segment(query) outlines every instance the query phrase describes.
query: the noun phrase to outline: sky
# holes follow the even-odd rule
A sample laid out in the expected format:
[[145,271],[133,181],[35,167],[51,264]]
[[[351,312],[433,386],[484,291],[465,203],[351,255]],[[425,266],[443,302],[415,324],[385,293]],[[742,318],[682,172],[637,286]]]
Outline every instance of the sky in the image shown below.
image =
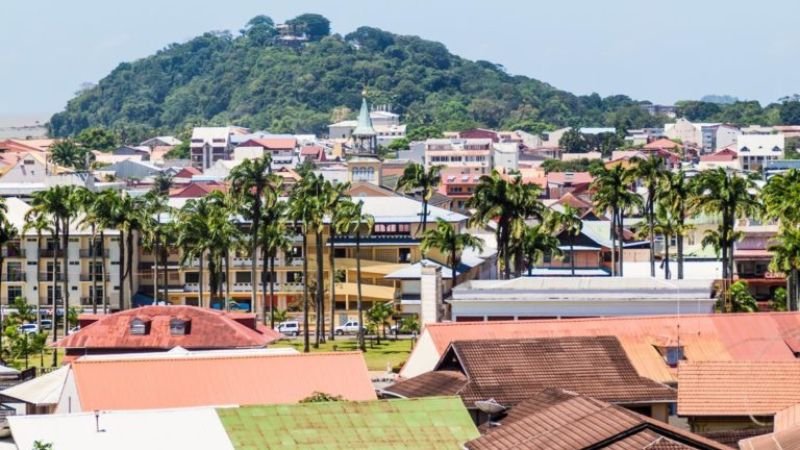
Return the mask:
[[401,0],[140,0],[121,2],[102,0],[2,0],[0,39],[0,115],[47,115],[61,110],[84,82],[97,82],[119,63],[145,57],[173,42],[182,42],[209,30],[239,30],[253,15],[268,14],[278,23],[305,12],[319,13],[331,20],[333,32],[345,34],[364,24],[400,34],[409,34],[444,43],[451,52],[470,59],[483,59],[504,65],[509,73],[533,77],[578,94],[622,95],[668,104],[681,99],[697,99],[708,94],[725,94],[767,103],[800,91],[800,58],[795,19],[800,12],[800,2],[793,0],[760,0],[757,8],[744,0],[674,0],[667,2],[632,0]]

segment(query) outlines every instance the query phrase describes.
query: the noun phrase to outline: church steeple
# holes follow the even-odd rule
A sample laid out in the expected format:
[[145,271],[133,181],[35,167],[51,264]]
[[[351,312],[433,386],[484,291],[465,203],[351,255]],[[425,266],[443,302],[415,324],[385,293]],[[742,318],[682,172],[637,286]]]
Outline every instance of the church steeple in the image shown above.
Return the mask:
[[356,128],[353,130],[352,135],[354,143],[358,148],[358,152],[369,153],[376,153],[377,149],[377,134],[373,127],[366,98],[362,96],[362,102],[357,121]]

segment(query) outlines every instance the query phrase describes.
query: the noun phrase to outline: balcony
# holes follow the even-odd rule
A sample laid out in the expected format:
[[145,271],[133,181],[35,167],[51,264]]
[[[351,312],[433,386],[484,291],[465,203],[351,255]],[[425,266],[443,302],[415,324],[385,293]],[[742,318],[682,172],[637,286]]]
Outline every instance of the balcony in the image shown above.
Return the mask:
[[15,273],[11,272],[13,273],[4,273],[0,279],[2,279],[2,281],[11,282],[25,282],[26,280],[26,274],[24,273]]
[[80,257],[84,258],[87,257],[92,257],[97,256],[98,258],[103,257],[108,257],[109,253],[108,249],[101,251],[98,249],[92,250],[94,249],[80,249],[79,252]]
[[80,274],[80,281],[84,282],[99,281],[97,282],[108,281],[109,279],[109,273],[103,274],[97,273],[99,274]]
[[234,257],[236,258],[232,258],[232,266],[236,267],[240,267],[244,266],[248,267],[251,266],[252,262],[251,258],[247,257]]
[[49,257],[63,257],[64,253],[63,249],[59,249],[57,252],[55,249],[40,249],[39,252],[39,256],[44,258]]
[[42,282],[63,281],[65,280],[64,274],[60,272],[57,276],[53,273],[39,273],[38,281]]
[[2,248],[2,256],[5,258],[25,258],[26,254],[25,250],[20,248],[12,247]]

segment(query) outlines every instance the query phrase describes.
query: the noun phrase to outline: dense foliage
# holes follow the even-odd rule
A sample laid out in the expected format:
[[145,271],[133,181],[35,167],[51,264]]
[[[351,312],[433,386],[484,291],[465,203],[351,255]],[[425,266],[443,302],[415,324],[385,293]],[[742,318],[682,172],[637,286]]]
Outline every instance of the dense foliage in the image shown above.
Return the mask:
[[49,125],[54,136],[74,136],[86,128],[103,127],[115,130],[126,141],[148,133],[180,133],[190,126],[234,124],[277,132],[325,132],[329,121],[353,116],[365,88],[373,104],[390,104],[410,125],[410,136],[436,136],[444,129],[459,129],[475,126],[514,128],[537,132],[569,125],[636,127],[657,125],[665,118],[650,116],[628,97],[620,95],[602,98],[598,95],[576,96],[529,77],[508,75],[502,66],[485,61],[474,62],[451,54],[443,44],[411,36],[403,36],[364,26],[345,36],[331,35],[325,17],[305,14],[286,22],[309,35],[310,43],[298,48],[281,44],[273,20],[263,15],[250,20],[240,33],[210,32],[182,44],[173,44],[147,58],[121,64],[95,86],[83,90],[67,104],[66,110],[53,116]]

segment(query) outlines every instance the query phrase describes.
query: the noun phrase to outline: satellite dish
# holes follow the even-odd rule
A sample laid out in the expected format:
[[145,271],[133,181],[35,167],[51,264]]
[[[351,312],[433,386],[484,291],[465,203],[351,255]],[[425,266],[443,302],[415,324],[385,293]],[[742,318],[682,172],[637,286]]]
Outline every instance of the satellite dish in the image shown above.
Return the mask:
[[476,401],[475,404],[476,408],[485,413],[491,416],[491,415],[500,413],[506,410],[508,408],[496,402],[492,397],[488,400],[482,401]]

